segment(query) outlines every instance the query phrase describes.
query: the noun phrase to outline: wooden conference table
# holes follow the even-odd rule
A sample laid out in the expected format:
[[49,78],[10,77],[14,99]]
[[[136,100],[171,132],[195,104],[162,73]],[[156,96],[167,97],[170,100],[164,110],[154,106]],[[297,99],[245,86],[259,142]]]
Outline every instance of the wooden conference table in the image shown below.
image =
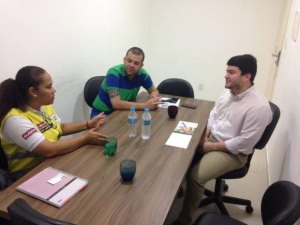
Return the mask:
[[[127,111],[117,111],[108,116],[105,125],[101,128],[101,132],[118,137],[118,147],[116,155],[108,158],[103,155],[103,146],[85,146],[72,153],[46,160],[5,190],[0,192],[0,217],[9,218],[7,207],[17,198],[23,198],[34,208],[48,216],[81,225],[163,225],[177,192],[190,164],[201,135],[205,128],[209,113],[213,106],[214,102],[188,98],[180,98],[182,103],[191,103],[197,105],[196,109],[180,107],[176,119],[168,119],[167,109],[160,108],[151,112],[152,119],[151,136],[149,140],[144,140],[140,138],[142,112],[137,112],[139,121],[138,126],[138,136],[134,138],[128,138]],[[21,183],[48,166],[54,167],[89,180],[88,186],[75,196],[60,209],[16,191],[16,187]],[[199,123],[198,127],[189,144],[188,148],[184,149],[165,145],[168,138],[180,120]],[[120,182],[119,163],[124,159],[136,159],[137,167],[136,175],[133,183],[127,184]],[[139,96],[139,100],[146,98],[143,94]]]

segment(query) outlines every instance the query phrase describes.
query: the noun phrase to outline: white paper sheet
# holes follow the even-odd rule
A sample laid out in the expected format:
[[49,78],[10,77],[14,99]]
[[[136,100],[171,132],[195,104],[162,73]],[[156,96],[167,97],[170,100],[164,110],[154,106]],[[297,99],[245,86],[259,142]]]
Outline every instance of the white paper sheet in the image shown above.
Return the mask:
[[198,123],[194,123],[185,121],[179,121],[174,131],[175,132],[172,132],[166,143],[166,145],[182,148],[187,148],[192,137],[198,125]]
[[172,132],[172,133],[168,139],[166,143],[166,145],[182,148],[187,148],[190,141],[192,137],[192,135],[181,134],[179,133]]
[[[158,105],[160,108],[168,108],[168,106],[173,105],[177,105],[175,106],[179,107],[180,101],[179,97],[176,103],[164,102],[163,102]],[[164,101],[171,100],[171,98],[162,97],[161,100]]]

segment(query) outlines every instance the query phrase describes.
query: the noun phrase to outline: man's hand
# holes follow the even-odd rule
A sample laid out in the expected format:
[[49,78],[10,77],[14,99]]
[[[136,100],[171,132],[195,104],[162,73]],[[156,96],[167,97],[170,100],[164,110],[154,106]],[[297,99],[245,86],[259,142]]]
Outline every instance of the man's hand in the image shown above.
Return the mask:
[[152,99],[153,98],[159,97],[159,91],[155,88],[152,89],[148,91],[148,92]]
[[159,99],[161,98],[157,97],[152,97],[154,98],[150,98],[146,103],[145,101],[145,108],[150,108],[148,109],[153,110],[157,108],[159,103]]
[[205,153],[212,151],[221,151],[228,152],[228,151],[224,143],[225,142],[218,141],[220,142],[215,142],[205,141],[202,145],[202,151]]
[[202,134],[199,144],[200,147],[204,146],[203,145],[207,140],[207,138],[210,133],[210,130],[209,133],[207,128],[206,127]]

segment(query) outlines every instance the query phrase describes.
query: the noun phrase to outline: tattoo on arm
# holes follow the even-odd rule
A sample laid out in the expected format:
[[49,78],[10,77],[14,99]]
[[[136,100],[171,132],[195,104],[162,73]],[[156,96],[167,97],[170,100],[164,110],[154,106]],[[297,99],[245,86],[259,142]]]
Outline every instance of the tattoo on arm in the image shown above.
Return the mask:
[[115,90],[110,90],[109,92],[108,90],[109,97],[112,98],[119,96],[119,91]]

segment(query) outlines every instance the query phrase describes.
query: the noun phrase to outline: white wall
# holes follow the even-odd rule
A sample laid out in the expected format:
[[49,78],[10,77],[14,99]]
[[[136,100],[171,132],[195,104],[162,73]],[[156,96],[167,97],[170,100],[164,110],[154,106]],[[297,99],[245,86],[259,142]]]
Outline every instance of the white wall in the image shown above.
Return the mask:
[[288,180],[292,181],[300,186],[300,178],[299,174],[300,170],[300,122],[299,118],[300,106],[299,102],[300,96],[300,91],[299,87],[300,79],[300,65],[299,61],[300,55],[300,36],[298,33],[298,38],[296,42],[291,39],[292,26],[294,22],[294,18],[296,10],[300,11],[300,0],[293,0],[291,6],[284,46],[282,53],[281,61],[279,66],[275,88],[272,100],[281,108],[281,117],[277,128],[276,129],[268,146],[268,158],[270,182],[272,183],[278,180]]
[[[191,0],[187,1],[183,0],[152,0],[150,12],[150,55],[148,61],[151,72],[156,75],[154,78],[157,83],[166,77],[178,76],[183,77],[192,83],[197,98],[213,100],[217,99],[224,87],[224,78],[227,60],[233,55],[249,53],[255,55],[258,61],[258,72],[255,84],[260,91],[265,92],[268,82],[268,76],[270,67],[274,60],[270,57],[274,50],[275,40],[281,15],[281,11],[284,7],[285,1],[279,0],[232,0],[228,1],[212,0]],[[198,83],[203,84],[204,88],[202,91],[198,90]]]
[[110,66],[121,63],[128,48],[135,45],[145,47],[145,38],[148,32],[144,24],[148,24],[147,4],[139,0],[109,0],[105,1],[93,0],[88,1],[76,0],[41,0],[0,0],[0,80],[15,76],[17,70],[26,65],[37,65],[43,67],[51,74],[54,81],[54,86],[57,90],[55,104],[57,110],[62,119],[66,121],[77,120],[88,117],[89,111],[83,100],[82,93],[85,81],[91,76],[104,75]]
[[[88,117],[89,109],[83,101],[82,92],[85,81],[92,76],[105,74],[108,68],[121,62],[126,50],[132,46],[140,46],[146,51],[145,67],[151,74],[156,85],[165,78],[174,76],[185,78],[192,83],[197,98],[215,100],[221,92],[224,86],[224,78],[226,63],[229,57],[237,54],[250,53],[257,57],[259,64],[259,69],[256,83],[258,88],[264,93],[267,83],[267,76],[272,60],[271,55],[273,51],[276,33],[284,0],[246,0],[242,1],[234,0],[221,1],[217,0],[206,1],[202,0],[191,0],[187,1],[179,0],[91,0],[87,1],[77,0],[40,0],[0,0],[0,80],[15,76],[17,70],[26,65],[37,65],[43,67],[52,75],[57,92],[55,103],[56,109],[63,120],[78,120]],[[199,82],[205,87],[202,91],[198,90]]]

